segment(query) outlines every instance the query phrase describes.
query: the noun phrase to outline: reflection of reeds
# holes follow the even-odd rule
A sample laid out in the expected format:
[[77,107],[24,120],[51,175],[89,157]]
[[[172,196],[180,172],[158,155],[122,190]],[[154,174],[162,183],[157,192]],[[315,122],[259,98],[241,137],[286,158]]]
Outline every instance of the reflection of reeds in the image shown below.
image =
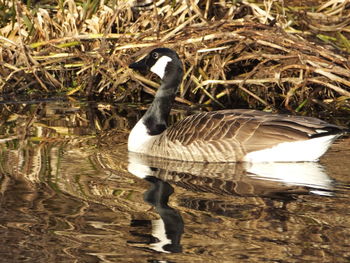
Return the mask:
[[[107,107],[102,104],[71,103],[60,101],[48,103],[0,105],[0,145],[0,174],[7,174],[16,177],[22,177],[33,183],[42,181],[46,175],[50,179],[51,187],[56,189],[62,187],[57,183],[62,183],[61,174],[69,175],[68,170],[82,171],[83,165],[88,170],[92,166],[98,169],[103,169],[90,163],[95,161],[89,159],[92,154],[98,151],[98,138],[97,134],[115,129],[114,135],[120,138],[119,144],[126,145],[126,131],[129,127],[122,108]],[[68,155],[72,157],[63,162],[62,158]],[[112,149],[117,149],[115,144]]]
[[71,0],[58,1],[58,5],[28,6],[19,1],[4,0],[2,6],[5,19],[0,24],[1,55],[3,60],[0,70],[0,92],[12,93],[40,91],[57,91],[72,95],[95,95],[120,101],[134,101],[140,99],[134,81],[141,83],[147,93],[153,93],[157,84],[129,71],[127,64],[155,46],[168,46],[176,49],[184,61],[185,77],[178,100],[188,104],[196,103],[213,104],[223,107],[233,107],[240,104],[269,109],[283,107],[291,111],[315,113],[319,111],[349,112],[350,83],[349,56],[350,47],[348,23],[349,1],[330,0],[311,9],[306,2],[304,7],[287,6],[279,1],[243,1],[236,3],[229,1],[155,1],[148,5],[146,1],[96,1],[80,2]]

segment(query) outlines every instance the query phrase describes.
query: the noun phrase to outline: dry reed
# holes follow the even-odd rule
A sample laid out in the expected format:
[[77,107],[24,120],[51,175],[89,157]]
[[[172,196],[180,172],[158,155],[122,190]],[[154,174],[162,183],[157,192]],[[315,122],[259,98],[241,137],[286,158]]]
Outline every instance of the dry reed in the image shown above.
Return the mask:
[[291,1],[277,1],[271,0],[259,1],[197,0],[175,1],[166,0],[152,1],[94,1],[80,2],[71,0],[61,1],[52,6],[27,6],[21,1],[3,0],[1,6],[6,18],[0,23],[0,93],[5,94],[45,94],[55,92],[73,95],[108,98],[117,101],[139,101],[140,86],[148,93],[154,93],[158,83],[129,70],[127,64],[157,46],[166,46],[177,50],[184,62],[185,76],[177,101],[189,104],[207,104],[230,108],[241,106],[271,110],[280,109],[314,115],[350,113],[350,66],[349,62],[350,44],[350,29],[349,24],[350,0],[330,0],[310,8],[306,0],[304,7],[287,6]]

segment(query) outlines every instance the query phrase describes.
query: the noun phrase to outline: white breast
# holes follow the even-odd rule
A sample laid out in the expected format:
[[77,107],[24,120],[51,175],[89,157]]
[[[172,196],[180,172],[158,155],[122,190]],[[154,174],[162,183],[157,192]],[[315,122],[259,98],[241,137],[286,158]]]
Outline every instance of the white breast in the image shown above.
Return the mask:
[[140,119],[131,131],[128,138],[128,151],[142,153],[146,153],[147,151],[147,145],[149,145],[149,142],[153,140],[155,136],[152,136],[147,133],[147,129],[143,122],[143,119]]

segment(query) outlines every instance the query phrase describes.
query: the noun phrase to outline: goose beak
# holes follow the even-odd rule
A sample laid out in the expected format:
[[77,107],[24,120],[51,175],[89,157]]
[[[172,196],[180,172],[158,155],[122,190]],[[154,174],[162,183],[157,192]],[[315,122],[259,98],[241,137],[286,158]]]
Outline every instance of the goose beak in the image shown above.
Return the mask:
[[133,63],[132,62],[129,66],[129,68],[140,71],[141,73],[145,72],[150,69],[149,68],[146,62],[146,58],[145,58]]

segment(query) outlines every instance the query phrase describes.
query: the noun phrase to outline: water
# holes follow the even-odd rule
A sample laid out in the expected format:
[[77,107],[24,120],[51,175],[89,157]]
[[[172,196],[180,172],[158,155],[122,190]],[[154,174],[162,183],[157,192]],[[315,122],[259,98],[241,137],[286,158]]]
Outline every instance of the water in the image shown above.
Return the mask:
[[122,106],[114,107],[104,104],[58,101],[0,104],[1,119],[0,134],[0,194],[1,200],[0,227],[0,262],[350,262],[350,138],[344,138],[330,150],[320,163],[261,165],[213,164],[196,164],[160,160],[137,155],[127,155],[126,142],[129,130],[140,114],[132,107]]

